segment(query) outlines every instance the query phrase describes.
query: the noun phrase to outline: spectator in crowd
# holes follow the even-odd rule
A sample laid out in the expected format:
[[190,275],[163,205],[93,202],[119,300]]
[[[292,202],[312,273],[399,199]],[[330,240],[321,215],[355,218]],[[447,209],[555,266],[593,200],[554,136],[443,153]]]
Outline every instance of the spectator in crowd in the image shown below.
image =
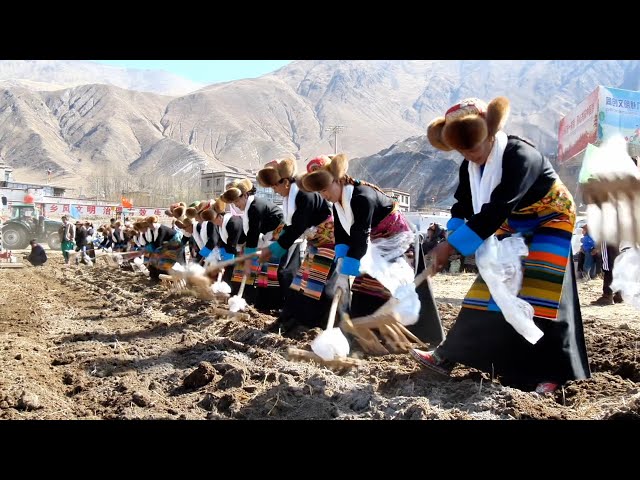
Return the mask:
[[583,236],[581,240],[581,251],[584,255],[584,261],[582,271],[582,276],[583,280],[589,280],[595,278],[596,274],[596,257],[598,253],[597,249],[595,247],[595,242],[589,233],[587,223],[582,228]]
[[429,227],[427,231],[427,237],[423,245],[423,253],[426,255],[439,243],[446,239],[446,232],[439,223],[432,223]]
[[63,215],[61,218],[63,225],[61,228],[61,249],[63,253],[64,262],[67,266],[69,263],[69,256],[68,251],[69,251],[74,249],[75,233],[75,226],[70,222],[67,215]]
[[76,230],[75,237],[75,241],[76,245],[75,250],[77,252],[81,252],[80,259],[76,258],[76,264],[80,261],[85,261],[86,252],[87,248],[87,232],[85,227],[81,221],[77,221],[75,225]]
[[611,284],[613,281],[613,269],[615,260],[619,253],[619,247],[616,245],[610,245],[603,242],[600,245],[602,264],[602,269],[604,274],[603,285],[603,293],[599,298],[591,302],[591,305],[603,306],[612,305],[615,303],[622,303],[623,299],[620,292],[614,292],[611,288]]

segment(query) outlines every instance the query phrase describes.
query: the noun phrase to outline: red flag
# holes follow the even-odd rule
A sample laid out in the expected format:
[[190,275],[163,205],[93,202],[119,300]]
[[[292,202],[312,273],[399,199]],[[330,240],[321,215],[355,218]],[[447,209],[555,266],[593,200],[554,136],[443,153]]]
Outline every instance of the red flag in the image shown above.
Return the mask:
[[133,208],[133,205],[131,201],[123,196],[121,198],[121,203],[122,207],[127,208]]

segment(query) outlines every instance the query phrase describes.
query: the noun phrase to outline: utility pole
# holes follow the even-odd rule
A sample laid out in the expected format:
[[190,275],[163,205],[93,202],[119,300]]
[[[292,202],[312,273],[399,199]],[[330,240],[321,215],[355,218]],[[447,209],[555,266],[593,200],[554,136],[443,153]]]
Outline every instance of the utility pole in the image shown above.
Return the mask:
[[346,127],[343,125],[331,125],[327,127],[326,126],[325,131],[329,131],[333,133],[334,135],[334,154],[338,154],[338,133],[343,131]]

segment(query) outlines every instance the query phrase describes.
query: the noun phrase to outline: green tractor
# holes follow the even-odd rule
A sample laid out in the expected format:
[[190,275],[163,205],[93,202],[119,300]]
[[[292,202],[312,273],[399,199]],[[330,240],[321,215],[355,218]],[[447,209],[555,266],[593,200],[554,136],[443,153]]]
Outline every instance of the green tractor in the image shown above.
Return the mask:
[[59,230],[63,222],[47,219],[39,214],[35,204],[17,203],[11,204],[11,214],[9,219],[2,225],[2,247],[7,250],[15,250],[27,248],[31,239],[35,238],[40,243],[47,243],[50,248],[58,250],[61,248],[61,239],[59,234]]

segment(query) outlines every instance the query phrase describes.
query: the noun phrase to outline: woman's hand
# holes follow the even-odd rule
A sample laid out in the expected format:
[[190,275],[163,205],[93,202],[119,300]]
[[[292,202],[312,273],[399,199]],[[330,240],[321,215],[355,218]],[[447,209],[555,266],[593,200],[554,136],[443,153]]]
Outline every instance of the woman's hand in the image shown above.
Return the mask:
[[430,252],[431,260],[431,264],[429,270],[429,276],[432,276],[442,271],[442,270],[446,265],[450,256],[457,251],[450,245],[448,241],[443,241],[435,246]]
[[265,263],[269,260],[271,256],[271,252],[269,248],[265,248],[263,249],[262,249],[260,254],[258,258],[258,262],[261,263]]

